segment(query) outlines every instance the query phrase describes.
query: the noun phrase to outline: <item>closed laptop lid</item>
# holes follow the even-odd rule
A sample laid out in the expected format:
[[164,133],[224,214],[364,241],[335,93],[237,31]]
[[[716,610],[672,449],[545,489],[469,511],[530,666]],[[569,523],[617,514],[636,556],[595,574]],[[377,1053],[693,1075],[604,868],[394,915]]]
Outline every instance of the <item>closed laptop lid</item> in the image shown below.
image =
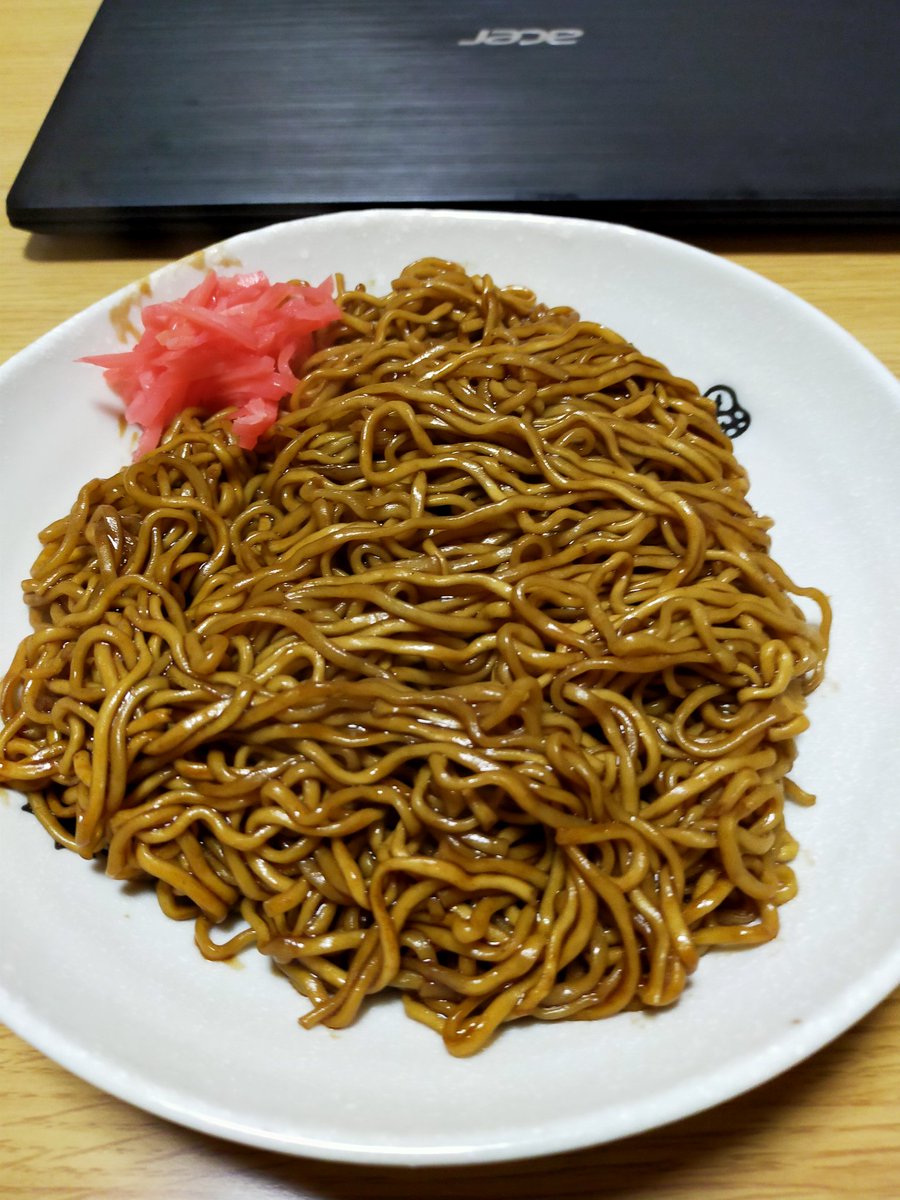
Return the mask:
[[691,220],[890,222],[900,215],[900,7],[885,0],[635,0],[626,4],[595,0],[459,0],[453,4],[396,0],[190,0],[108,0],[101,7],[7,199],[11,223],[38,231],[143,230],[201,225],[242,226],[351,206],[425,204],[563,211],[642,223]]

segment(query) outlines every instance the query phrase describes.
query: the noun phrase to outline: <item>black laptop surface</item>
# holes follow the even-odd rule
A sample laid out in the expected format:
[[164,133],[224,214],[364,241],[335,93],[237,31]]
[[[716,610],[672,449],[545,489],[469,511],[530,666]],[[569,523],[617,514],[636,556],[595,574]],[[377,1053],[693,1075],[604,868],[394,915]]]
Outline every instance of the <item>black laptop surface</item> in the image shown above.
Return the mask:
[[885,0],[637,0],[615,3],[592,0],[409,2],[405,0],[105,0],[7,199],[10,222],[27,229],[59,232],[168,230],[193,226],[245,227],[283,218],[356,206],[421,204],[559,211],[647,224],[688,221],[891,223],[900,219],[900,5]]

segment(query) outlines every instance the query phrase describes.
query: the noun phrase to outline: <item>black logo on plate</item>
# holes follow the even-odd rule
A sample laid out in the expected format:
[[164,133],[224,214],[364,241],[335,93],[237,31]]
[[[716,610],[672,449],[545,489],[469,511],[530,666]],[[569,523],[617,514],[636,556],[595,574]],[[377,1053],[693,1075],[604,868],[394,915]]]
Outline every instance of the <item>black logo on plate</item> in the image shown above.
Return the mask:
[[751,415],[740,403],[734,389],[727,385],[717,384],[709,388],[703,395],[714,400],[718,422],[723,431],[733,439],[746,432],[751,422]]

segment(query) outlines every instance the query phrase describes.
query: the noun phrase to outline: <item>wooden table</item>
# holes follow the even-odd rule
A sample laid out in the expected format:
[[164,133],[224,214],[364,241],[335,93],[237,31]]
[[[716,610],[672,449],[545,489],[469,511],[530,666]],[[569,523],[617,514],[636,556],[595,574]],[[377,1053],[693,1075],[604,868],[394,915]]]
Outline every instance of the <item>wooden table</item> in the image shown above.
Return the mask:
[[[837,1041],[779,1079],[706,1113],[610,1146],[543,1160],[473,1169],[350,1169],[240,1148],[166,1124],[100,1092],[70,1075],[0,1026],[0,1196],[83,1199],[99,1197],[273,1200],[277,1197],[453,1200],[462,1195],[487,1198],[718,1197],[753,1200],[858,1196],[873,1200],[900,1197],[900,996],[898,992]],[[900,375],[900,234],[797,235],[707,236],[696,242],[785,286],[832,316]],[[154,246],[30,236],[0,220],[0,361],[7,358],[65,318],[172,257],[196,248],[191,241]],[[0,0],[0,56],[0,188],[5,195],[97,5],[95,0]]]

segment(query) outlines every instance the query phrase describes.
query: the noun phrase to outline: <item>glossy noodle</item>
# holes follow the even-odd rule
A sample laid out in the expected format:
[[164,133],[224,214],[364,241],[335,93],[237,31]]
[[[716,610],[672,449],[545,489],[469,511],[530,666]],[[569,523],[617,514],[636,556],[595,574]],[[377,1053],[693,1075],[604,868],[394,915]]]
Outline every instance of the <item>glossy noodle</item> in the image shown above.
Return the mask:
[[747,480],[707,398],[607,329],[438,259],[410,265],[384,298],[338,287],[345,323],[317,350],[279,423],[254,453],[238,449],[225,416],[184,413],[153,454],[82,490],[71,513],[48,528],[24,595],[34,624],[5,679],[0,779],[27,793],[31,809],[56,841],[86,858],[102,854],[113,879],[152,879],[165,914],[194,921],[201,953],[222,960],[255,945],[311,1003],[302,1025],[349,1026],[369,995],[396,988],[409,1015],[438,1031],[452,1055],[476,1053],[504,1023],[525,1018],[591,1020],[676,1002],[706,948],[752,946],[777,936],[779,907],[796,893],[785,805],[813,800],[789,779],[807,695],[822,679],[830,611],[821,592],[795,586],[770,555],[769,523],[747,503]]

